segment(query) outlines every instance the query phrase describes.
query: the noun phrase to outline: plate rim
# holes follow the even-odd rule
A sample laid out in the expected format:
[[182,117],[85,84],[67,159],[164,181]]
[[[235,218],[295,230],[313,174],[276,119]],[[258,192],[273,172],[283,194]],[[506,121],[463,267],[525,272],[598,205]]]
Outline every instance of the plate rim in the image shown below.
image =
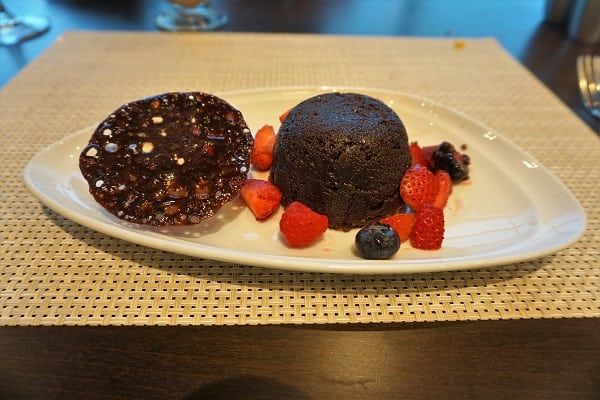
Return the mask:
[[410,274],[475,269],[527,261],[550,255],[570,246],[581,238],[587,230],[588,221],[587,214],[577,198],[557,176],[524,149],[485,124],[454,108],[418,95],[395,90],[371,87],[315,85],[316,86],[284,86],[262,87],[216,92],[215,95],[229,101],[228,96],[247,95],[254,93],[295,91],[310,91],[314,93],[331,91],[384,93],[394,96],[399,96],[426,103],[431,106],[438,107],[458,116],[473,125],[481,127],[493,133],[512,150],[525,155],[531,160],[537,163],[551,179],[568,197],[582,218],[582,228],[567,240],[545,248],[524,254],[511,255],[489,258],[484,258],[473,256],[464,256],[454,260],[437,259],[432,263],[431,259],[411,259],[409,263],[397,263],[398,259],[394,260],[333,259],[250,253],[246,251],[219,248],[198,243],[192,246],[172,236],[166,238],[149,236],[142,232],[122,230],[108,222],[85,217],[48,197],[37,186],[31,175],[35,160],[41,157],[53,147],[58,146],[65,141],[73,139],[94,128],[95,124],[78,130],[54,142],[37,152],[27,163],[23,172],[23,178],[28,189],[43,204],[55,212],[81,225],[115,238],[151,248],[201,258],[274,269],[304,272],[359,274]]

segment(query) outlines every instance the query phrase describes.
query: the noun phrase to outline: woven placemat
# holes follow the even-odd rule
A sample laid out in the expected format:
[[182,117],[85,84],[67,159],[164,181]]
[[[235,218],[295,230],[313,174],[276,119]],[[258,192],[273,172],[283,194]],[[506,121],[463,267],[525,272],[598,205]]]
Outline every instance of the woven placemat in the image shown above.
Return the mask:
[[[599,215],[599,141],[597,136],[492,40],[465,40],[464,47],[443,39],[372,38],[298,35],[214,34],[68,33],[0,92],[0,177],[0,325],[216,324],[332,323],[465,320],[600,316]],[[258,87],[294,85],[331,85],[388,88],[424,96],[460,110],[494,128],[539,159],[565,182],[585,208],[590,222],[585,237],[564,251],[535,261],[478,270],[413,275],[357,276],[279,271],[193,258],[155,250],[112,238],[73,223],[42,206],[25,188],[21,174],[28,159],[47,145],[79,129],[96,123],[121,103],[155,93],[177,90],[219,91]]]

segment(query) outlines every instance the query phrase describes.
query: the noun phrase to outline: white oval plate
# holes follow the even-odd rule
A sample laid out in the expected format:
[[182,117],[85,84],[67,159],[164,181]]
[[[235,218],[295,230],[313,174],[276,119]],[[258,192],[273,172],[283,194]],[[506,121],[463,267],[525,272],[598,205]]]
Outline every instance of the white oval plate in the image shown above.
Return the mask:
[[[404,120],[411,141],[418,140],[421,145],[436,144],[445,139],[458,146],[464,143],[472,160],[471,181],[455,186],[445,211],[446,233],[443,248],[437,251],[425,251],[414,249],[406,242],[393,259],[381,261],[365,260],[356,256],[352,248],[356,231],[345,232],[328,230],[320,241],[308,248],[292,249],[285,246],[280,237],[278,225],[282,210],[263,223],[257,221],[239,199],[230,202],[215,216],[195,226],[156,228],[131,224],[112,216],[94,201],[78,168],[78,157],[82,147],[87,144],[94,127],[82,130],[46,148],[30,160],[24,172],[25,181],[30,190],[49,208],[78,223],[111,236],[154,248],[198,257],[279,269],[361,274],[429,272],[481,267],[522,261],[550,254],[570,245],[584,233],[587,218],[578,201],[556,177],[528,154],[495,132],[459,112],[424,99],[396,92],[375,89],[318,87],[314,88],[267,88],[218,94],[241,110],[253,132],[266,123],[279,127],[278,115],[305,99],[320,93],[334,91],[357,92],[376,97],[392,107]],[[252,172],[254,177],[267,177],[264,173]]]

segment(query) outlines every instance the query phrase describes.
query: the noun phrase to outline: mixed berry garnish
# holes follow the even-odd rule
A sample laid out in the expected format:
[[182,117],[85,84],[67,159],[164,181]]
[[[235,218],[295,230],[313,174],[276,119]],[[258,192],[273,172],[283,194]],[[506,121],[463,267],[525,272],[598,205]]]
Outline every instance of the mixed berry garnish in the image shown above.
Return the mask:
[[[398,251],[402,243],[409,241],[413,248],[425,250],[436,250],[441,248],[444,238],[445,226],[444,209],[452,192],[453,185],[469,179],[470,158],[465,154],[461,154],[452,143],[444,141],[437,145],[420,147],[417,142],[411,143],[409,148],[412,159],[412,164],[399,183],[399,192],[405,206],[396,214],[385,217],[364,227],[357,232],[354,245],[357,254],[366,259],[382,260],[392,258]],[[279,223],[282,239],[290,247],[304,247],[315,244],[328,228],[328,217],[318,213],[301,202],[296,201],[286,206]],[[281,201],[281,191],[269,181],[249,179],[241,190],[241,196],[258,220],[265,220],[278,209]],[[266,125],[257,132],[251,156],[252,163],[257,170],[265,171],[271,167],[276,136],[272,126]],[[282,121],[287,117],[288,110],[278,118]]]

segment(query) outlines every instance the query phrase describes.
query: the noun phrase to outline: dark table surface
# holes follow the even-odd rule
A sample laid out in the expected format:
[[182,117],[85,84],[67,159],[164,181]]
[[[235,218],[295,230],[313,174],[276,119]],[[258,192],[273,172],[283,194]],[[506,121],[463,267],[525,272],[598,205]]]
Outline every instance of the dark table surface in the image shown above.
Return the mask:
[[600,319],[490,321],[402,324],[205,327],[158,327],[48,328],[30,327],[0,329],[0,398],[9,399],[275,399],[597,399],[600,392]]
[[[583,53],[600,53],[600,44],[587,44],[566,38],[564,25],[544,22],[546,0],[288,0],[213,0],[214,7],[225,11],[230,19],[224,31],[280,32],[304,32],[325,34],[475,37],[494,37],[517,59],[544,83],[594,131],[600,132],[600,121],[592,117],[584,108],[579,97],[575,67],[576,56]],[[66,30],[130,30],[155,31],[155,17],[161,6],[161,0],[5,0],[4,4],[16,14],[36,14],[50,17],[52,24],[51,31],[19,46],[0,48],[0,87],[4,85],[29,62],[34,59]]]
[[[272,399],[371,398],[437,398],[600,399],[600,319],[521,320],[400,324],[209,327],[100,327],[24,327],[0,328],[0,399],[150,398],[209,399],[230,398]],[[600,47],[566,39],[563,26],[544,23],[544,0],[454,0],[405,0],[230,0],[213,2],[230,15],[226,31],[307,32],[330,34],[393,35],[473,37],[493,36],[596,132],[600,124],[583,109],[578,96],[574,66],[577,54],[600,51]],[[159,1],[71,1],[5,0],[5,5],[17,13],[49,15],[53,23],[51,31],[18,47],[0,48],[0,85],[4,85],[66,30],[155,30],[154,18],[160,6]]]

